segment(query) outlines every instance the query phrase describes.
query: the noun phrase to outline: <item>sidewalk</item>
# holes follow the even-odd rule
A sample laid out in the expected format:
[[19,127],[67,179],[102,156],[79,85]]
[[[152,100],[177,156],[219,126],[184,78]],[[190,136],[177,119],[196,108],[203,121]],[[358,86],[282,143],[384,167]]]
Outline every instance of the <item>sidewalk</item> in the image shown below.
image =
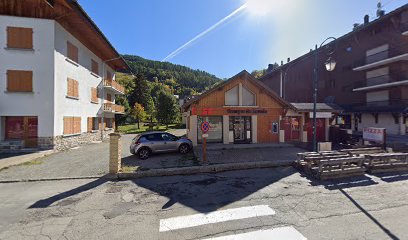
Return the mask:
[[56,152],[53,150],[45,150],[47,151],[42,151],[33,153],[25,154],[11,157],[0,159],[0,170],[6,168],[13,166],[19,165],[24,163],[32,161],[36,159],[44,157],[52,154]]

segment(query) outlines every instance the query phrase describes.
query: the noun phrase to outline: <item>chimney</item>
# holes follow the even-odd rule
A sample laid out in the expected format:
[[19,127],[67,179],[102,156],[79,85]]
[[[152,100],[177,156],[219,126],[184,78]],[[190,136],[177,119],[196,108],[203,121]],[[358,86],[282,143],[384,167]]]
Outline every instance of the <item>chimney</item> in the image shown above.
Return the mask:
[[364,18],[364,23],[365,25],[369,23],[369,15],[365,15]]
[[274,64],[268,64],[267,72],[272,72],[274,69]]
[[281,61],[281,66],[283,66],[283,61]]
[[287,63],[291,62],[290,61],[290,58],[287,58]]

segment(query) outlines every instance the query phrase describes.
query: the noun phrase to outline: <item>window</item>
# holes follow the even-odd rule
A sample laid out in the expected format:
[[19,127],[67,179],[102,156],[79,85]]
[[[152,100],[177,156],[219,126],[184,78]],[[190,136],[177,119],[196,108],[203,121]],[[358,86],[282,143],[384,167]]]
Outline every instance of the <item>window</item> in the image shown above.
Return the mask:
[[93,130],[98,130],[99,128],[99,121],[97,117],[88,117],[87,122],[88,126],[87,127],[88,132],[95,131]]
[[242,89],[242,105],[245,106],[255,106],[256,104],[255,94],[254,94],[248,90],[244,87]]
[[81,133],[81,117],[64,117],[63,120],[63,126],[64,124],[63,130],[63,134],[66,135],[73,134],[77,134]]
[[106,100],[109,102],[112,102],[112,95],[111,94],[107,94]]
[[31,28],[11,27],[7,27],[7,46],[8,48],[29,49],[33,49],[33,29]]
[[209,122],[210,126],[210,130],[209,130],[207,139],[207,143],[222,143],[223,141],[223,117],[221,116],[212,116],[210,117],[198,117],[197,122],[197,129],[198,143],[202,143],[202,139],[201,124],[204,122]]
[[239,104],[239,86],[236,86],[225,93],[225,105],[230,106],[238,106]]
[[78,85],[78,81],[68,78],[67,81],[67,96],[73,98],[79,98]]
[[98,64],[95,60],[91,59],[91,70],[94,74],[99,75],[99,66]]
[[96,103],[100,102],[98,100],[98,92],[97,88],[91,88],[91,101],[92,103]]
[[77,63],[78,63],[78,48],[76,46],[69,42],[67,42],[67,57],[71,60]]
[[107,71],[106,74],[106,79],[108,80],[112,80],[113,78],[113,76],[111,72],[109,71]]
[[178,138],[173,135],[165,133],[163,133],[162,135],[161,133],[161,138],[165,141],[176,141],[177,139]]
[[33,78],[33,72],[31,71],[7,70],[7,91],[10,92],[32,92],[33,90],[33,86],[32,82]]

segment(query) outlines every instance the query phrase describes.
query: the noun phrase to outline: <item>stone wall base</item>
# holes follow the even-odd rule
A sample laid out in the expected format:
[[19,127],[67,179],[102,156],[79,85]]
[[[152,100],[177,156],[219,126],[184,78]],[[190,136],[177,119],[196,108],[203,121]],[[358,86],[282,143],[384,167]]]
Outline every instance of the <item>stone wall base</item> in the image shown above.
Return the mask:
[[[101,141],[101,134],[98,130],[98,132],[95,132],[83,133],[79,135],[65,136],[58,136],[54,138],[54,149],[60,151],[68,150],[68,149],[91,143],[97,141]],[[104,141],[109,139],[109,134],[110,134],[114,132],[113,128],[112,130],[108,130],[104,131],[103,141],[104,139]]]

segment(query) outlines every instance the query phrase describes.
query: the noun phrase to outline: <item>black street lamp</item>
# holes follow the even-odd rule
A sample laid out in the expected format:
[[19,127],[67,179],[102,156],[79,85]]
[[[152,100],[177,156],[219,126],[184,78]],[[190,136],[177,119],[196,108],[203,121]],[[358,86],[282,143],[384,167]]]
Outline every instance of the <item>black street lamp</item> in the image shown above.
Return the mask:
[[[317,109],[317,105],[318,83],[318,61],[319,51],[318,51],[328,40],[332,40],[333,41],[338,40],[334,37],[330,37],[328,38],[322,42],[319,48],[315,47],[315,54],[314,73],[314,77],[313,86],[314,90],[313,97],[313,151],[317,153],[317,143],[316,130],[317,120],[316,115]],[[330,56],[336,51],[335,46],[334,48],[330,50],[328,54],[329,58],[328,59],[325,63],[326,70],[330,72],[334,70],[336,66],[336,61]],[[329,47],[328,45],[327,48]]]

